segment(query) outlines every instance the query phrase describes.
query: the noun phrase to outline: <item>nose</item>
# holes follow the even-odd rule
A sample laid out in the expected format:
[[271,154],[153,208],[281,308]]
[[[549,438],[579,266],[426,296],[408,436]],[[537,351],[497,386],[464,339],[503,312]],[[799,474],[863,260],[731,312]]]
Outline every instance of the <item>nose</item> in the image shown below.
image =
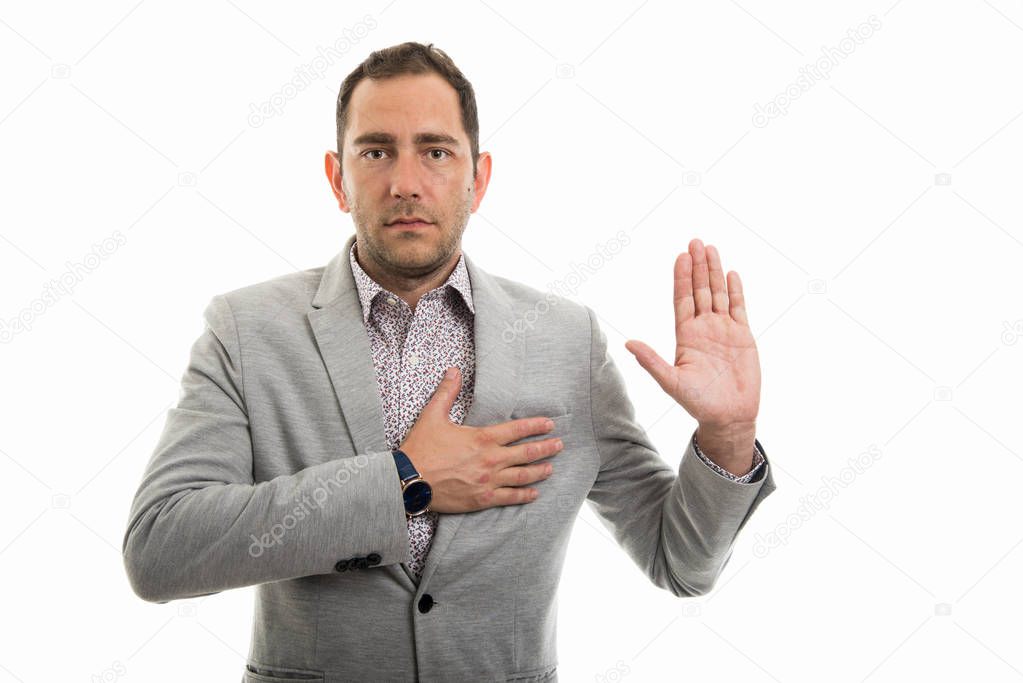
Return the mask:
[[391,195],[397,198],[421,198],[422,189],[421,168],[415,153],[410,154],[400,154],[393,167],[393,172],[391,180]]

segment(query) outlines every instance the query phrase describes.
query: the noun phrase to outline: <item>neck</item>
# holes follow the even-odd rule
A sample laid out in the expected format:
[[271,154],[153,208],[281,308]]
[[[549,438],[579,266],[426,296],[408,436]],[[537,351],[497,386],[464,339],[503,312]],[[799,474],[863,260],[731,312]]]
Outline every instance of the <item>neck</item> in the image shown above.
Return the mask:
[[366,254],[361,253],[356,242],[355,249],[355,257],[357,262],[367,275],[385,289],[395,294],[407,303],[413,311],[421,297],[428,292],[441,286],[450,276],[458,262],[461,255],[461,249],[457,250],[448,261],[432,271],[421,275],[409,276],[398,274],[388,271]]

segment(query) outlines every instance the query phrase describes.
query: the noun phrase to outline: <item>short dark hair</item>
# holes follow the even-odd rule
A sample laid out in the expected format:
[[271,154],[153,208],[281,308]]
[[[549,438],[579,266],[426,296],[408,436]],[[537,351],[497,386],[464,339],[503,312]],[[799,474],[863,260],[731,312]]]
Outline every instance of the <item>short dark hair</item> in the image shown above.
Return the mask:
[[336,109],[337,147],[339,164],[343,150],[343,141],[348,115],[348,107],[354,87],[365,78],[382,79],[407,74],[417,74],[436,73],[445,79],[457,92],[460,104],[462,124],[470,142],[474,179],[476,175],[479,152],[479,128],[477,108],[474,92],[471,84],[446,53],[430,44],[425,45],[417,42],[405,42],[400,44],[374,51],[344,79],[339,92]]

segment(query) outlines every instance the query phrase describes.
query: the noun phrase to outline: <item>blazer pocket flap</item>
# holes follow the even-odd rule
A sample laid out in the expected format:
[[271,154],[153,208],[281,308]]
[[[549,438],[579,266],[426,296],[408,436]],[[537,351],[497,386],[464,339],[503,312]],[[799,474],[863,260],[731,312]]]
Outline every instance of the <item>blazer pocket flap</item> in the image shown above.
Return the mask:
[[323,683],[325,676],[324,672],[319,671],[296,669],[270,669],[247,664],[243,683]]

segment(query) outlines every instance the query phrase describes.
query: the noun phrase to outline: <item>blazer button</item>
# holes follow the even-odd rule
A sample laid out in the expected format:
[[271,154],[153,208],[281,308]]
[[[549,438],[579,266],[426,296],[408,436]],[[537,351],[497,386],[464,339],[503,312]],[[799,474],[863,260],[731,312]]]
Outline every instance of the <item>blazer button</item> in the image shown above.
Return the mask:
[[425,613],[429,612],[434,604],[434,600],[430,594],[424,594],[420,599],[418,603],[418,608],[421,613]]
[[359,569],[364,569],[368,568],[369,564],[367,557],[359,557],[354,559],[354,568]]
[[370,566],[375,566],[380,563],[382,558],[379,554],[374,552],[375,553],[370,553],[367,557],[368,562]]
[[335,565],[335,570],[338,572],[343,572],[349,569],[349,560],[339,560]]

